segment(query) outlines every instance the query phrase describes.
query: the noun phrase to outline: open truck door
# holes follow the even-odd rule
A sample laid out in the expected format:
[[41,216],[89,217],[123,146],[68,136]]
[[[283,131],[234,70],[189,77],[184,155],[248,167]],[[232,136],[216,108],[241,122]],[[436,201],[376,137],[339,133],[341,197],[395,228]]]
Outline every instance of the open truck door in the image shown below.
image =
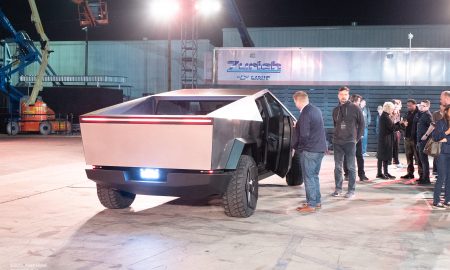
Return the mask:
[[267,168],[281,177],[285,177],[289,170],[291,165],[292,130],[293,126],[293,122],[290,116],[285,115],[282,107],[277,100],[269,94],[265,96],[268,105],[269,115],[267,133],[266,147],[267,151]]

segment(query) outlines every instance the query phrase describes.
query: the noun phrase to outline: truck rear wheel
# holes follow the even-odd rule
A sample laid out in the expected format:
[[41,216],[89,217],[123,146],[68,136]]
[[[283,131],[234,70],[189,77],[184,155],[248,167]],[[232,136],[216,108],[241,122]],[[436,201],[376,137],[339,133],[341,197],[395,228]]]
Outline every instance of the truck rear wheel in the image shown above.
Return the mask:
[[52,129],[51,123],[47,121],[44,121],[40,123],[39,128],[40,134],[45,135],[49,135],[51,133]]
[[17,122],[15,121],[9,121],[7,124],[6,128],[8,136],[9,135],[17,135],[19,131],[19,126]]
[[121,209],[129,207],[133,202],[135,198],[136,194],[114,189],[97,184],[97,195],[102,205],[109,209]]
[[252,215],[256,208],[258,197],[258,169],[254,160],[252,157],[246,155],[242,155],[234,172],[226,190],[223,196],[223,204],[226,215],[233,217],[248,217]]
[[291,167],[287,175],[286,176],[286,182],[288,186],[298,186],[303,184],[302,171],[300,165],[300,156],[296,151],[293,157],[292,158]]

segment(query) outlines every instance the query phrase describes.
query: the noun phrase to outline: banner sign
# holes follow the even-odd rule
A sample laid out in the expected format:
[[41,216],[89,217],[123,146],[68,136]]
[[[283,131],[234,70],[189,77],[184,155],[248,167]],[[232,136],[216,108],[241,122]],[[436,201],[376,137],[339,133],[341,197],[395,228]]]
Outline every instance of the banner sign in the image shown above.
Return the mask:
[[217,71],[218,81],[223,82],[252,82],[259,85],[262,82],[283,82],[291,80],[291,68],[292,52],[289,50],[274,50],[270,49],[248,50],[240,50],[225,49],[216,51],[216,56],[218,68]]
[[219,48],[214,50],[214,83],[220,85],[356,85],[403,86],[407,85],[438,86],[450,85],[450,69],[447,68],[447,64],[450,59],[450,49],[370,48]]

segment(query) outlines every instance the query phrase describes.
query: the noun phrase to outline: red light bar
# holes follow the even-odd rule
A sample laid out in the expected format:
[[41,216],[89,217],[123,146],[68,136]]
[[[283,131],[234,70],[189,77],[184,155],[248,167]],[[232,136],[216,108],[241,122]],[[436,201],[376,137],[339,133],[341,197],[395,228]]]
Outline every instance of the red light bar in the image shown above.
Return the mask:
[[204,125],[208,125],[212,124],[212,119],[204,118],[161,118],[139,117],[81,117],[80,122],[85,123],[103,123],[136,124],[191,124]]

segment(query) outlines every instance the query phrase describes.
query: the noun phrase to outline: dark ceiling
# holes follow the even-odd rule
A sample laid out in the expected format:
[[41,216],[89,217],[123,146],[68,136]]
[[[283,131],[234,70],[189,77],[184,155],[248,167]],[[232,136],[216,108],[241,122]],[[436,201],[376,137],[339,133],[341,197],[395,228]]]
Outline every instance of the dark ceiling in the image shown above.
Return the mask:
[[[360,25],[401,25],[424,24],[450,24],[450,1],[446,0],[299,0],[292,1],[284,0],[236,0],[242,15],[248,27],[295,26],[321,26],[350,25],[354,20]],[[149,0],[107,0],[110,22],[108,26],[99,27],[91,30],[89,36],[89,40],[139,40],[144,38],[153,39],[167,39],[167,28],[165,24],[155,22],[150,16],[148,10]],[[83,40],[85,36],[78,22],[78,7],[70,0],[36,0],[46,32],[51,40]],[[36,33],[30,21],[30,11],[27,0],[3,0],[0,4],[1,8],[11,21],[16,29],[27,31],[33,39],[37,39]],[[209,39],[217,46],[221,46],[222,28],[233,26],[228,11],[223,10],[220,14],[208,19],[203,19],[200,24],[200,38]],[[173,29],[180,29],[179,23],[173,23]],[[178,30],[173,30],[174,38],[177,38]],[[0,34],[4,37],[8,36],[3,30]]]

